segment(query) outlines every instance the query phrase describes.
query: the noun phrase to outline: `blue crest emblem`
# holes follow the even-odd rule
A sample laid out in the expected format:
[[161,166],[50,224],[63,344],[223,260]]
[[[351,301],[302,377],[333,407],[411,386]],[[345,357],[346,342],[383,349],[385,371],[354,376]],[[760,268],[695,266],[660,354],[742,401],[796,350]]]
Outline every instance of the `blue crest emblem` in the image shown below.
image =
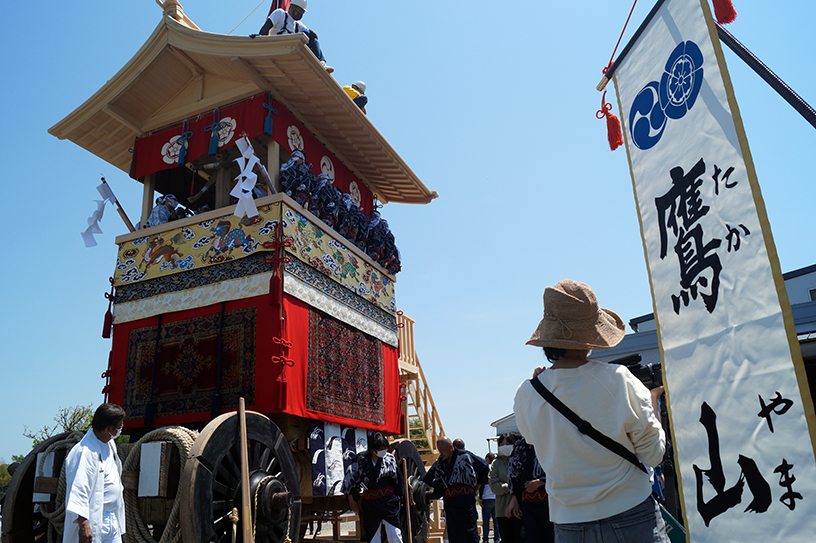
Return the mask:
[[679,120],[694,106],[703,82],[703,56],[698,46],[692,41],[685,41],[677,45],[670,55],[659,83],[655,81],[648,83],[637,95],[632,104],[629,117],[629,124],[632,140],[639,149],[647,150],[655,146],[662,136],[668,119]]

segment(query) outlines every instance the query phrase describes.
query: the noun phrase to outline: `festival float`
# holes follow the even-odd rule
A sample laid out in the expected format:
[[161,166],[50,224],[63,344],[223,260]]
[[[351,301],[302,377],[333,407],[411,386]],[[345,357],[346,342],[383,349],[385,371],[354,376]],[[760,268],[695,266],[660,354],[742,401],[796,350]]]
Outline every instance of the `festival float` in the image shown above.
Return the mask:
[[[118,248],[103,336],[112,338],[110,357],[104,372],[106,400],[124,406],[130,443],[120,447],[127,512],[126,542],[296,542],[306,520],[336,520],[349,506],[340,491],[345,465],[355,453],[366,449],[366,430],[376,430],[393,437],[408,434],[408,397],[421,373],[413,348],[412,320],[397,310],[394,285],[401,266],[393,235],[377,209],[387,202],[427,204],[435,197],[312,54],[302,33],[256,39],[203,32],[185,15],[176,0],[165,1],[162,21],[134,57],[87,101],[48,131],[71,141],[123,171],[144,186],[139,225],[145,225],[159,195],[173,194],[190,215],[155,226],[134,228],[122,211],[129,232],[116,238]],[[3,515],[2,543],[61,540],[65,485],[62,461],[79,436],[62,434],[37,446],[20,466],[9,489]],[[407,527],[414,541],[424,541],[429,530],[423,459],[410,439],[393,441],[392,448],[405,467],[411,511]],[[105,183],[99,187],[106,201],[117,202]],[[93,245],[93,227],[83,236]]]

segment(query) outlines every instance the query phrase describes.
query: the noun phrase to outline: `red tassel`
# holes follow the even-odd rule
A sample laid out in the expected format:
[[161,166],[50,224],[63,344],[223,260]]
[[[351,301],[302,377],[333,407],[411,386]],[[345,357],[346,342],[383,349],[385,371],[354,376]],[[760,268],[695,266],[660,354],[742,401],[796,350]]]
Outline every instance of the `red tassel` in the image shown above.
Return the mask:
[[605,101],[606,90],[602,96],[602,108],[596,112],[596,117],[599,119],[606,117],[607,123],[608,139],[611,151],[614,151],[623,144],[623,139],[620,122],[617,116],[616,116],[611,113],[612,105]]
[[623,144],[623,140],[620,121],[617,116],[607,112],[606,116],[607,120],[608,139],[611,150],[615,150]]
[[105,340],[111,338],[112,320],[112,314],[110,306],[105,315],[104,320],[102,336]]
[[109,277],[109,281],[111,285],[111,289],[110,293],[104,293],[105,298],[109,300],[108,308],[104,318],[102,337],[105,339],[109,339],[111,336],[112,324],[112,302],[114,298],[114,281],[113,277]]
[[281,295],[281,278],[273,273],[270,279],[270,289],[269,293],[270,299],[269,301],[270,305],[277,306],[281,305],[282,296]]
[[713,0],[713,3],[716,19],[719,24],[728,24],[734,21],[737,15],[733,6],[731,0]]

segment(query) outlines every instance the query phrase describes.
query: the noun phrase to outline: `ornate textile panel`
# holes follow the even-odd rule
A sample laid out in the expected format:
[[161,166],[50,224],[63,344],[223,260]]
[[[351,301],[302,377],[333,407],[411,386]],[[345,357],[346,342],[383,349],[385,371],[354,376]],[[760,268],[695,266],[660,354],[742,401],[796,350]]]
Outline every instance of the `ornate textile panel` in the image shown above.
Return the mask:
[[284,209],[284,236],[293,244],[286,250],[303,262],[380,308],[393,314],[397,312],[394,292],[394,282],[389,276],[370,264],[347,247],[348,241],[336,239],[319,226],[311,222],[292,207],[287,205]]
[[333,318],[316,311],[309,310],[309,341],[306,408],[310,410],[370,422],[380,425],[385,424],[385,393],[384,389],[385,373],[382,346],[379,341]]
[[219,303],[250,298],[263,295],[268,295],[271,272],[266,272],[260,274],[189,289],[166,293],[132,302],[115,305],[113,309],[114,324],[120,324],[138,320],[162,314],[200,308]]
[[[289,294],[307,303],[311,306],[337,319],[394,347],[398,347],[398,336],[396,331],[379,323],[368,316],[360,313],[356,310],[338,301],[333,297],[287,273],[284,277],[284,291]],[[382,311],[363,301],[362,305],[368,306],[373,310]],[[395,319],[390,318],[394,323],[396,325]],[[356,298],[353,294],[348,293]]]
[[182,274],[175,274],[118,286],[115,291],[115,298],[114,303],[118,306],[152,297],[216,284],[222,282],[255,275],[272,271],[272,265],[264,261],[271,256],[265,252],[259,252],[244,258],[224,262],[217,266],[213,266],[191,269]]
[[397,332],[397,322],[394,313],[384,310],[360,296],[324,274],[297,259],[290,259],[285,265],[286,273],[326,295],[347,306],[351,309],[393,332]]
[[[256,307],[250,307],[225,311],[222,325],[220,312],[162,324],[160,331],[153,389],[154,414],[157,418],[209,411],[219,378],[218,361],[219,334],[221,334],[221,383],[220,394],[222,410],[237,407],[239,397],[244,397],[248,405],[255,404]],[[125,375],[123,406],[128,414],[128,421],[144,417],[146,405],[150,404],[157,325],[130,330]]]
[[[263,253],[268,257],[270,249],[263,247],[263,243],[274,239],[275,228],[280,216],[280,201],[258,207],[259,216],[239,218],[231,214],[163,231],[120,244],[114,276],[114,284],[117,288],[160,277],[165,277],[183,272],[186,279],[187,272],[242,259],[257,253]],[[200,276],[194,276],[194,280],[201,280]]]

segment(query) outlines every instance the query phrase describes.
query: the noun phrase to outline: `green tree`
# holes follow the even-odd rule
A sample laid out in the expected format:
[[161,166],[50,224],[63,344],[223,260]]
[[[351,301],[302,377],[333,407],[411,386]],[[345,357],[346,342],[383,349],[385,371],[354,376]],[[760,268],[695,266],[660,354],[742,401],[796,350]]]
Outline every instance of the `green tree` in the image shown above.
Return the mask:
[[0,487],[3,487],[9,485],[12,477],[8,472],[8,468],[9,464],[4,459],[0,458]]
[[53,436],[60,433],[74,431],[86,431],[90,427],[94,412],[93,404],[87,405],[78,405],[66,408],[60,407],[57,414],[53,417],[54,425],[45,425],[41,430],[33,431],[26,426],[24,426],[23,436],[33,439],[33,448]]

